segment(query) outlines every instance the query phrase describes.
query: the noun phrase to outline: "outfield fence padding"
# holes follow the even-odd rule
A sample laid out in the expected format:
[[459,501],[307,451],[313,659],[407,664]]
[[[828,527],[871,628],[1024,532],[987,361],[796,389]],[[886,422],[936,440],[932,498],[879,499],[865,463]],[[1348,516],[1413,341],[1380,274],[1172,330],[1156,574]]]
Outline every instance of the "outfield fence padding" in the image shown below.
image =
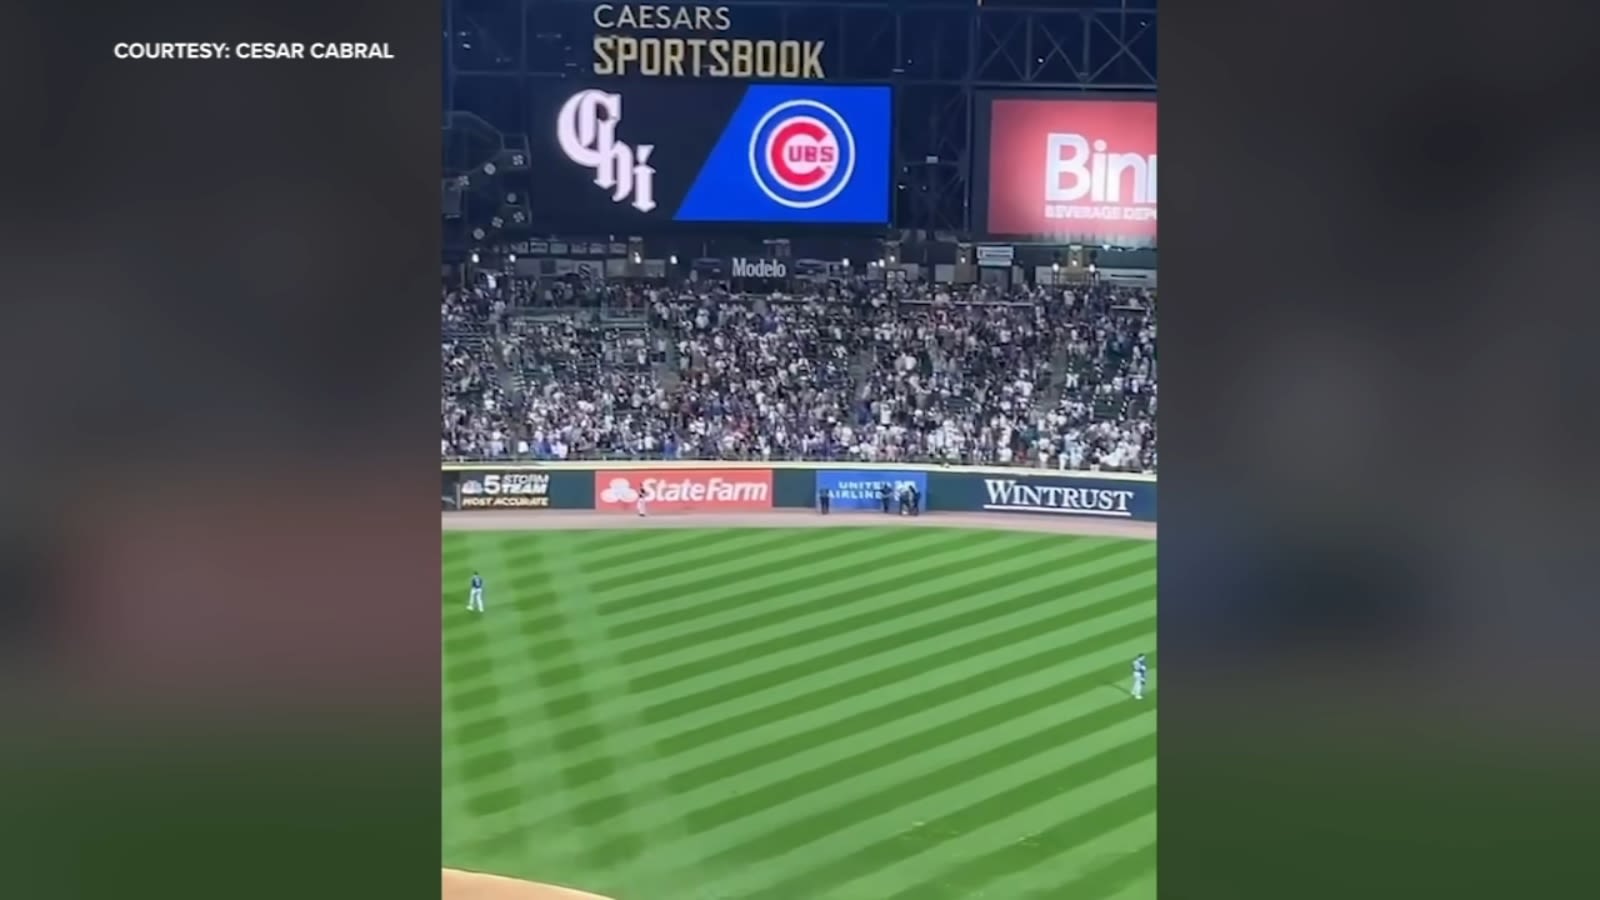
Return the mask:
[[885,483],[895,492],[914,484],[930,512],[986,512],[1007,515],[1060,515],[1154,522],[1157,518],[1157,483],[1154,475],[1082,472],[1016,467],[944,466],[876,463],[667,461],[442,463],[441,501],[444,509],[593,510],[628,513],[641,493],[657,512],[693,511],[702,512],[816,508],[821,489],[828,489],[834,514],[855,514],[877,509],[876,492]]

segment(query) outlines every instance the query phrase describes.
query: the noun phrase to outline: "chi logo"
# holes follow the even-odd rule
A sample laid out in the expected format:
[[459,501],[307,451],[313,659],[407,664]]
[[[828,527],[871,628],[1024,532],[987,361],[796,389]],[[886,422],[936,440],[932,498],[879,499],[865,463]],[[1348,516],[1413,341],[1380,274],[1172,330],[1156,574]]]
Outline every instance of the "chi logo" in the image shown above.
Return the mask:
[[855,163],[855,142],[845,119],[829,106],[813,100],[789,100],[772,108],[758,122],[752,132],[749,148],[749,162],[755,182],[765,195],[778,204],[795,209],[809,209],[825,204],[837,197],[850,181]]
[[619,203],[632,197],[632,207],[642,212],[654,210],[653,187],[654,169],[647,164],[655,146],[648,144],[632,146],[617,140],[616,129],[622,118],[622,95],[588,88],[573,95],[562,106],[557,119],[557,140],[564,154],[575,163],[595,172],[594,184],[612,192],[612,201]]

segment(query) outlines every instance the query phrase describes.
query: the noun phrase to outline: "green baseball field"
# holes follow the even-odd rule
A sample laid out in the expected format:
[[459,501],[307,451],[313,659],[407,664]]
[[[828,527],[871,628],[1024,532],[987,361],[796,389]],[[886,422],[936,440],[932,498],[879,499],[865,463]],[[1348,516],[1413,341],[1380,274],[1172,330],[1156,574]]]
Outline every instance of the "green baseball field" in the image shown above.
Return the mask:
[[[443,865],[577,887],[624,900],[862,900],[1154,898],[1156,853],[1156,692],[1130,697],[1130,661],[1156,647],[1156,545],[1155,541],[935,527],[739,528],[622,528],[614,530],[445,532],[443,536]],[[467,586],[474,569],[486,579],[486,612],[467,611]]]

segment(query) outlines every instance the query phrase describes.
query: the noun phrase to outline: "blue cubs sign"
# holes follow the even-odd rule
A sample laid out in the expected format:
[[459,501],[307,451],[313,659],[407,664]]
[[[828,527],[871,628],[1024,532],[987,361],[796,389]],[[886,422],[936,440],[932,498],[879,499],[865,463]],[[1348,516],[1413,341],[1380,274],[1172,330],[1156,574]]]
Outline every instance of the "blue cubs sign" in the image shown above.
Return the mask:
[[802,99],[783,102],[769,110],[755,126],[749,144],[749,165],[754,182],[773,202],[795,209],[811,209],[832,201],[850,184],[857,155],[854,139],[847,120],[832,108],[813,100]]
[[881,227],[890,221],[892,93],[889,87],[785,84],[758,85],[606,82],[586,87],[556,81],[539,92],[534,118],[547,122],[542,139],[537,132],[531,140],[535,225],[567,230],[647,232],[718,224],[782,223]]

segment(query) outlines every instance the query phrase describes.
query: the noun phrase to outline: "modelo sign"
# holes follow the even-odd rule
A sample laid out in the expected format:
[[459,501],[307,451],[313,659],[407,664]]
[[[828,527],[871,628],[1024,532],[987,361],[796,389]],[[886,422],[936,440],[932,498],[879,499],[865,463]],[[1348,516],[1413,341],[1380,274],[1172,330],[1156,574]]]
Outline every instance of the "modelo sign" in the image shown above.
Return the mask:
[[979,206],[986,213],[985,230],[991,234],[1124,247],[1155,246],[1157,233],[1157,106],[1153,100],[1040,99],[1000,98],[991,100],[988,110],[987,196]]
[[731,275],[736,278],[786,278],[788,273],[787,267],[780,261],[764,259],[750,260],[743,258],[733,258],[731,262]]
[[549,490],[550,476],[544,473],[528,472],[472,472],[463,474],[460,483],[460,509],[515,509],[548,508],[550,504]]
[[634,513],[640,500],[644,499],[649,513],[762,511],[773,509],[773,479],[771,470],[731,469],[672,469],[668,470],[603,470],[595,472],[595,501],[597,510]]

